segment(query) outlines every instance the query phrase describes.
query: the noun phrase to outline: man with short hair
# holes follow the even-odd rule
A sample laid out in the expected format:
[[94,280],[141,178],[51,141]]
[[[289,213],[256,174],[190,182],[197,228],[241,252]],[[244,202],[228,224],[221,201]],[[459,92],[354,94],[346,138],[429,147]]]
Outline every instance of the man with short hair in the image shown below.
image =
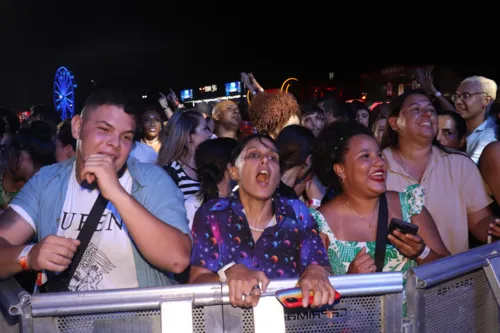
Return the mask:
[[456,111],[465,119],[467,128],[466,135],[466,141],[467,143],[466,152],[477,165],[481,154],[484,148],[491,142],[496,141],[496,127],[495,120],[488,117],[489,110],[496,99],[497,89],[497,84],[493,80],[480,76],[474,76],[466,78],[462,81],[452,99],[455,104]]
[[301,115],[300,119],[301,125],[307,128],[312,131],[315,137],[317,137],[323,128],[325,124],[324,115],[323,110],[318,107],[314,105],[308,104],[303,104],[299,107],[301,107]]
[[[0,218],[0,277],[7,278],[23,270],[46,271],[49,280],[55,276],[49,272],[63,272],[68,268],[80,244],[77,239],[99,194],[109,201],[67,288],[71,291],[78,291],[159,286],[171,284],[168,272],[180,273],[189,265],[192,244],[182,194],[170,178],[160,167],[142,163],[129,156],[134,140],[135,118],[121,93],[112,91],[99,91],[92,94],[86,101],[80,116],[75,116],[72,121],[72,134],[77,140],[76,157],[41,169],[23,188]],[[37,234],[38,244],[25,245]]]
[[213,109],[212,117],[215,122],[215,133],[217,137],[222,138],[226,137],[236,139],[238,130],[241,122],[241,116],[238,105],[233,101],[229,100],[225,100],[216,104]]

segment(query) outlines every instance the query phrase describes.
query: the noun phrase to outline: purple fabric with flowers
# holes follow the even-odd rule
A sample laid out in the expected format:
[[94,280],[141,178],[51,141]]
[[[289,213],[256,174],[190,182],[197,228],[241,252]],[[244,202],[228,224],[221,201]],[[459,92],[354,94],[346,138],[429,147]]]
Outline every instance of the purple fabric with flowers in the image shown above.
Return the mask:
[[195,214],[192,231],[194,241],[191,259],[191,265],[205,268],[215,273],[225,265],[231,262],[242,264],[251,269],[263,271],[268,278],[299,277],[310,264],[318,264],[322,266],[329,266],[327,255],[318,231],[317,226],[308,209],[300,200],[294,200],[283,198],[276,194],[273,198],[273,204],[277,225],[266,228],[255,244],[238,194],[234,192],[231,197],[210,201],[202,205]]

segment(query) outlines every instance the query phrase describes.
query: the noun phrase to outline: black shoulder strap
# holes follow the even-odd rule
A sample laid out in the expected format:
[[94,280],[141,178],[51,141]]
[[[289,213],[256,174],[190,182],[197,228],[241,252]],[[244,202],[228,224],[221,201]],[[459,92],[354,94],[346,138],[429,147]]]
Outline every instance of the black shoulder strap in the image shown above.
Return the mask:
[[377,272],[382,272],[384,264],[385,259],[386,245],[386,238],[388,219],[388,212],[387,199],[385,193],[380,197],[379,206],[378,217],[377,230],[375,252],[375,263],[377,268]]
[[76,270],[95,231],[105,209],[109,201],[100,194],[99,195],[91,210],[87,219],[79,234],[77,239],[81,241],[69,267],[65,271],[58,275],[54,275],[49,278],[46,284],[45,288],[47,292],[57,292],[68,291],[69,284]]

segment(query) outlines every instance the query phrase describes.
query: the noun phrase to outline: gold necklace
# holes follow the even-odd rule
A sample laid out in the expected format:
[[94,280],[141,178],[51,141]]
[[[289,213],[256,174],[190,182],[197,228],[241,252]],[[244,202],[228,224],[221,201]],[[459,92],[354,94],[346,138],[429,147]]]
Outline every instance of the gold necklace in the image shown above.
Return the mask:
[[[407,175],[415,180],[419,183],[419,179],[414,177],[413,175],[409,173],[408,169],[407,169],[403,159],[402,156],[399,151],[396,151],[402,163],[402,165]],[[425,174],[425,170],[426,170],[430,160],[430,154],[429,156],[426,163],[424,171]]]
[[371,228],[375,227],[374,226],[373,222],[375,215],[378,210],[379,203],[377,203],[377,206],[372,215],[370,220],[365,219],[365,218],[358,213],[349,203],[345,198],[343,194],[342,193],[342,198],[345,203],[357,216],[363,220],[368,223],[368,227]]

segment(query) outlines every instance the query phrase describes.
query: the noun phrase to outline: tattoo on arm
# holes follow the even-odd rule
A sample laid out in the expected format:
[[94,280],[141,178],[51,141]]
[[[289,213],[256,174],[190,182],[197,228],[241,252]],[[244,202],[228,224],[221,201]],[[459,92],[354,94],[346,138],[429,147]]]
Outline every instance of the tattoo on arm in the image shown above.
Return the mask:
[[22,217],[15,211],[11,208],[7,208],[0,216],[0,230],[7,230],[14,226]]

